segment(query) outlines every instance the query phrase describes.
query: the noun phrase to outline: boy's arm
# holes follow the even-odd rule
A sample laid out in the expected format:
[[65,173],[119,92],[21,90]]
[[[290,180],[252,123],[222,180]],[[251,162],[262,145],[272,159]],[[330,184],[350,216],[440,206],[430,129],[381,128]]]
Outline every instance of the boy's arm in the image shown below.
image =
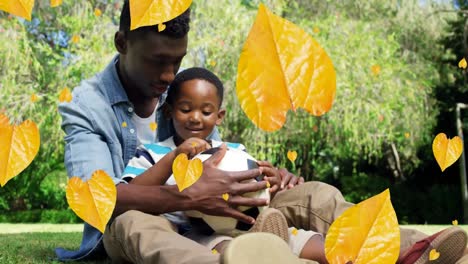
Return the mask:
[[[172,173],[172,164],[176,156],[176,150],[173,150],[165,155],[156,163],[141,174],[131,180],[129,184],[146,185],[164,185],[167,180],[168,180]],[[133,159],[129,162],[129,166],[132,166],[132,161],[136,158],[131,158]]]

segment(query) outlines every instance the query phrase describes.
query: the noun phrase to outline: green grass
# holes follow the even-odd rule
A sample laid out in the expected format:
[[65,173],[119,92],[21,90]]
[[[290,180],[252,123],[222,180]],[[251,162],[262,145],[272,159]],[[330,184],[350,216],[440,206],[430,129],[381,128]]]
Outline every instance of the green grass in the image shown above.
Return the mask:
[[[32,263],[36,264],[43,263],[60,263],[55,260],[54,248],[61,247],[69,249],[77,249],[81,241],[81,233],[82,225],[69,224],[65,225],[41,224],[0,224],[0,240],[2,246],[0,250],[0,263],[4,264],[23,263],[28,264]],[[410,225],[404,227],[417,229],[428,234],[431,234],[447,227],[447,225]],[[110,263],[109,259],[102,261],[96,261],[84,262],[92,264],[105,263]],[[459,226],[468,232],[468,225]]]

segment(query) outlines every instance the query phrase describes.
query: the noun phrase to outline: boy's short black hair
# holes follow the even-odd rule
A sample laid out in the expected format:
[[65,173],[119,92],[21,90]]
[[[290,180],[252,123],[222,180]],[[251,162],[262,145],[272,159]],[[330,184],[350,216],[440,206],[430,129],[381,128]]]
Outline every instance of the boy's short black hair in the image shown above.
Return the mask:
[[166,101],[168,104],[172,105],[176,98],[179,92],[181,84],[184,82],[196,79],[204,80],[209,82],[215,86],[217,90],[217,95],[219,99],[219,105],[220,107],[223,101],[224,87],[220,79],[213,73],[207,69],[199,67],[193,67],[184,70],[177,74],[174,80],[170,85],[168,89],[168,95]]
[[120,21],[119,30],[124,32],[128,39],[132,39],[135,35],[140,34],[144,34],[148,32],[154,32],[174,38],[182,38],[187,35],[187,34],[190,29],[189,22],[190,24],[190,7],[183,13],[177,17],[171,20],[164,23],[166,27],[163,31],[159,32],[157,26],[158,25],[141,27],[134,30],[130,30],[131,21],[129,1],[125,0],[120,17]]

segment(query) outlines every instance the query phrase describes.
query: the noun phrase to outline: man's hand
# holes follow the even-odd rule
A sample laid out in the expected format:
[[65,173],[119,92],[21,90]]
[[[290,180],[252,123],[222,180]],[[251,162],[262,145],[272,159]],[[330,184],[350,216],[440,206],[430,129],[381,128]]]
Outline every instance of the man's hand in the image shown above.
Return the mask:
[[304,183],[304,178],[302,177],[298,177],[291,173],[286,169],[284,168],[282,168],[278,170],[282,179],[281,184],[281,189],[290,189],[297,185]]
[[[222,171],[216,168],[217,164],[222,160],[226,152],[226,146],[223,144],[220,149],[204,162],[203,173],[199,180],[184,191],[190,199],[193,209],[211,215],[215,215],[232,217],[243,222],[253,224],[255,219],[242,213],[236,209],[239,206],[262,206],[266,205],[270,202],[265,199],[242,197],[244,193],[259,191],[267,187],[266,181],[258,182],[252,182],[244,183],[244,181],[253,179],[262,174],[259,168],[245,171],[233,172]],[[226,193],[230,196],[226,201],[221,197]]]
[[202,139],[193,137],[186,140],[176,148],[175,153],[176,158],[179,154],[184,153],[188,156],[189,159],[193,158],[193,157],[199,153],[204,151],[207,149],[211,148],[210,144],[206,141]]

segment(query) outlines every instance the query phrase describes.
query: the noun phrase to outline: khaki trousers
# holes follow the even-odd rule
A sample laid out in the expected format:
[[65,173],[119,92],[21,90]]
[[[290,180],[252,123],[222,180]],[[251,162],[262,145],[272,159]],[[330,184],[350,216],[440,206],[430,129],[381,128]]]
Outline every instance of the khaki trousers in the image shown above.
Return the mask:
[[[104,245],[107,253],[115,263],[148,263],[169,264],[202,263],[206,264],[219,263],[219,254],[212,254],[211,250],[193,241],[178,234],[176,228],[164,217],[151,215],[136,211],[129,211],[117,217],[109,226],[104,234]],[[331,223],[342,213],[353,204],[345,201],[341,193],[333,186],[319,182],[307,182],[292,189],[280,192],[271,202],[270,206],[279,209],[286,217],[290,226],[307,230],[312,230],[326,235]],[[428,236],[416,230],[401,229],[401,251],[405,250],[417,241]]]

